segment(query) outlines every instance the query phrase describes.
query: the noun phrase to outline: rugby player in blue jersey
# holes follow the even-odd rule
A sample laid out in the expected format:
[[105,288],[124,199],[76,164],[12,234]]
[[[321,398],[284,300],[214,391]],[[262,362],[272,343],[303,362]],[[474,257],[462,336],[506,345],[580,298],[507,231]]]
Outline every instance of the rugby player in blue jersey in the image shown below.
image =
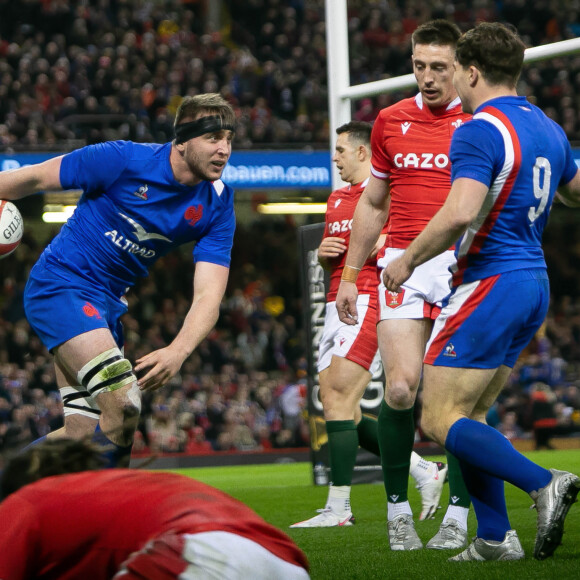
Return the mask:
[[[15,200],[40,191],[82,189],[77,209],[43,253],[31,271],[24,295],[25,311],[30,324],[54,357],[57,379],[64,403],[65,426],[47,437],[65,436],[79,438],[93,432],[95,440],[107,445],[110,465],[127,463],[140,412],[142,391],[154,391],[168,382],[215,325],[227,283],[235,224],[233,190],[219,179],[231,154],[235,115],[230,105],[217,93],[184,98],[176,112],[174,141],[164,144],[140,144],[124,140],[88,146],[46,162],[0,173],[0,198]],[[123,338],[120,318],[127,310],[126,293],[139,277],[146,276],[154,261],[187,242],[196,242],[192,253],[195,266],[192,304],[176,337],[169,345],[137,359],[135,367],[123,356]]]
[[452,186],[446,203],[399,259],[389,264],[384,273],[386,288],[396,292],[417,266],[459,241],[456,247],[457,265],[453,267],[452,290],[433,329],[425,357],[422,425],[425,432],[459,459],[478,520],[477,537],[469,547],[451,560],[517,560],[525,556],[515,530],[511,529],[505,504],[504,480],[525,491],[536,501],[538,524],[534,555],[538,560],[551,556],[562,540],[564,519],[580,488],[580,478],[569,472],[545,469],[521,455],[501,433],[485,423],[485,415],[505,383],[519,355],[541,325],[548,311],[549,287],[541,239],[556,192],[567,205],[580,206],[580,175],[564,131],[524,97],[517,96],[516,85],[521,71],[525,47],[515,32],[498,23],[483,23],[463,35],[457,43],[454,82],[465,112],[473,112],[473,119],[457,129],[451,143]]

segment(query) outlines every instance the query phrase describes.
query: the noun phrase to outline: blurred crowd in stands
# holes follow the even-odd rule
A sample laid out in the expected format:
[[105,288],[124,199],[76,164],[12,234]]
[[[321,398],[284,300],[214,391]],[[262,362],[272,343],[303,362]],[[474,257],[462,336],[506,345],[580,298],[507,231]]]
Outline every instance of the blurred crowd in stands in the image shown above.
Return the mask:
[[[239,149],[273,147],[328,147],[329,137],[324,0],[216,0],[212,5],[209,0],[28,0],[20,2],[0,0],[0,149],[69,149],[80,144],[112,139],[164,142],[171,139],[173,114],[182,95],[204,92],[221,92],[236,109],[238,120],[235,146]],[[445,0],[348,0],[348,24],[351,85],[411,73],[410,36],[419,23],[438,17],[453,19],[463,30],[482,20],[500,20],[514,24],[530,47],[571,38],[580,34],[580,7],[577,2],[547,2],[543,0],[476,0],[456,2]],[[532,64],[525,69],[519,89],[562,124],[572,140],[580,139],[579,114],[580,56]],[[415,91],[361,99],[353,112],[357,119],[373,121],[379,109]]]
[[[134,451],[208,453],[215,451],[245,451],[308,446],[309,437],[304,414],[306,395],[306,374],[305,343],[302,330],[297,269],[296,230],[292,224],[257,222],[251,226],[237,225],[230,282],[218,326],[186,362],[177,376],[162,390],[144,397],[142,420]],[[29,269],[42,249],[32,237],[26,236],[17,252],[0,262],[0,278],[3,283],[0,314],[0,451],[12,451],[62,425],[62,409],[50,356],[30,329],[23,312],[22,293]],[[124,318],[125,354],[132,362],[147,352],[166,345],[174,336],[190,306],[193,274],[191,248],[185,247],[159,261],[146,279],[127,295],[130,311]]]
[[[230,282],[217,327],[190,358],[167,387],[145,396],[141,423],[135,446],[135,453],[206,453],[279,449],[308,446],[309,438],[306,414],[306,342],[301,311],[296,227],[287,221],[259,222],[237,225]],[[549,447],[552,437],[580,434],[580,273],[580,230],[566,209],[556,206],[546,233],[546,251],[552,284],[552,305],[545,325],[522,355],[503,394],[487,419],[509,438],[534,437],[537,448]],[[0,262],[0,279],[3,285],[0,307],[0,451],[10,452],[62,425],[62,410],[50,356],[30,329],[24,315],[21,298],[27,274],[42,247],[28,235],[15,253]],[[189,307],[193,285],[190,247],[161,259],[147,278],[128,294],[129,314],[124,317],[126,357],[133,361],[146,352],[169,343]]]
[[[219,27],[210,18],[209,0],[25,0],[0,0],[0,151],[66,150],[111,138],[161,142],[172,139],[172,117],[181,95],[219,91],[234,105],[238,118],[235,149],[312,147],[329,148],[324,0],[220,0]],[[146,397],[135,451],[206,453],[308,446],[308,426],[305,420],[306,352],[298,278],[296,229],[291,222],[263,220],[237,225],[230,283],[218,325],[167,388]],[[517,363],[510,383],[487,419],[509,437],[534,437],[538,448],[549,447],[551,437],[580,432],[580,227],[557,207],[546,235],[546,251],[552,282],[553,304],[544,328]],[[348,18],[351,83],[357,84],[410,72],[410,35],[417,25],[433,17],[451,18],[465,30],[479,20],[502,20],[516,25],[530,47],[580,35],[580,4],[522,0],[451,2],[444,0],[417,1],[348,0]],[[21,298],[28,272],[42,248],[29,234],[17,252],[0,263],[0,451],[14,450],[62,424],[62,410],[50,357],[26,323]],[[163,259],[129,296],[130,310],[125,318],[126,354],[131,361],[171,340],[190,304],[192,285],[191,253],[186,249]],[[543,61],[526,67],[518,89],[563,125],[571,141],[580,140],[580,56]],[[373,121],[379,110],[413,91],[359,100],[352,109],[355,119]]]

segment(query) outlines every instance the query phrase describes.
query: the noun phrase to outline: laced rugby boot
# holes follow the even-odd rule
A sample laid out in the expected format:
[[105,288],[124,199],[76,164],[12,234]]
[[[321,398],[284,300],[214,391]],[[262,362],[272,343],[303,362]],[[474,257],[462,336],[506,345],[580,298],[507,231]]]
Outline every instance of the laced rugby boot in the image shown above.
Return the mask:
[[477,538],[469,545],[467,549],[457,555],[447,559],[452,562],[469,561],[500,561],[519,560],[524,558],[525,554],[515,530],[508,530],[502,542],[486,540],[481,538]]
[[290,525],[289,528],[311,528],[343,526],[351,526],[356,522],[352,512],[348,511],[343,514],[339,514],[335,512],[329,507],[325,507],[325,508],[317,510],[318,515],[306,520]]
[[426,548],[440,550],[461,548],[467,546],[467,531],[460,527],[459,522],[453,518],[449,518],[446,522],[442,523],[436,535],[426,544]]
[[564,529],[564,520],[572,504],[576,502],[576,497],[580,490],[580,478],[572,473],[551,469],[552,479],[546,486],[537,491],[531,492],[530,495],[535,502],[535,507],[537,511],[537,532],[534,550],[534,558],[541,560],[550,557],[560,544]]
[[388,529],[389,541],[391,550],[398,551],[405,550],[415,550],[422,549],[423,545],[416,532],[412,516],[407,514],[402,514],[388,522]]

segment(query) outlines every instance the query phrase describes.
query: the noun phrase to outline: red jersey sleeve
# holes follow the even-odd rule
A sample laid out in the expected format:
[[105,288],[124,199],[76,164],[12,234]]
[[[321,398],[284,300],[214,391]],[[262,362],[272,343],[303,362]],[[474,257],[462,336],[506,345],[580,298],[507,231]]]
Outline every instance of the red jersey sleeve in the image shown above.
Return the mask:
[[388,153],[384,145],[385,122],[386,116],[384,109],[379,114],[373,126],[371,137],[371,149],[372,153],[371,162],[371,171],[374,176],[380,179],[386,179],[390,171],[391,163]]
[[0,580],[26,580],[36,578],[38,571],[35,566],[36,561],[35,557],[40,551],[38,539],[38,519],[34,509],[29,503],[16,496],[10,496],[0,504],[0,522],[17,522],[17,526],[11,525],[0,525]]

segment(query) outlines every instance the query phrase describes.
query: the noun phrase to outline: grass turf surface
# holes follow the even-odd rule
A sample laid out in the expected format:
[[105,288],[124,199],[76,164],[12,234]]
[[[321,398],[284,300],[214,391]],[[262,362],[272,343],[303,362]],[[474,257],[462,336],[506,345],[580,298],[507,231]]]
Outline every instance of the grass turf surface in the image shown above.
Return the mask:
[[[314,580],[386,578],[396,580],[434,580],[461,579],[472,580],[553,579],[564,580],[580,578],[580,506],[573,506],[566,520],[564,540],[553,557],[543,561],[534,560],[532,556],[536,527],[536,511],[529,509],[532,503],[528,495],[506,483],[506,495],[511,524],[517,531],[526,555],[526,560],[514,562],[485,562],[449,563],[446,559],[459,551],[424,550],[409,552],[393,552],[389,549],[386,531],[386,500],[383,485],[359,484],[352,487],[351,501],[357,524],[351,527],[318,529],[288,529],[288,525],[312,516],[325,504],[327,488],[312,486],[310,463],[294,463],[174,470],[225,491],[250,506],[269,522],[287,532],[307,555],[311,566],[311,575]],[[544,467],[554,467],[580,473],[580,454],[577,450],[529,452],[525,455]],[[435,520],[415,523],[418,533],[425,544],[435,533],[443,517],[448,495],[448,486],[444,487],[442,498],[443,509],[439,510]],[[410,501],[417,518],[420,511],[420,497],[410,481]],[[471,513],[469,519],[469,537],[474,537],[476,530],[475,515]]]

